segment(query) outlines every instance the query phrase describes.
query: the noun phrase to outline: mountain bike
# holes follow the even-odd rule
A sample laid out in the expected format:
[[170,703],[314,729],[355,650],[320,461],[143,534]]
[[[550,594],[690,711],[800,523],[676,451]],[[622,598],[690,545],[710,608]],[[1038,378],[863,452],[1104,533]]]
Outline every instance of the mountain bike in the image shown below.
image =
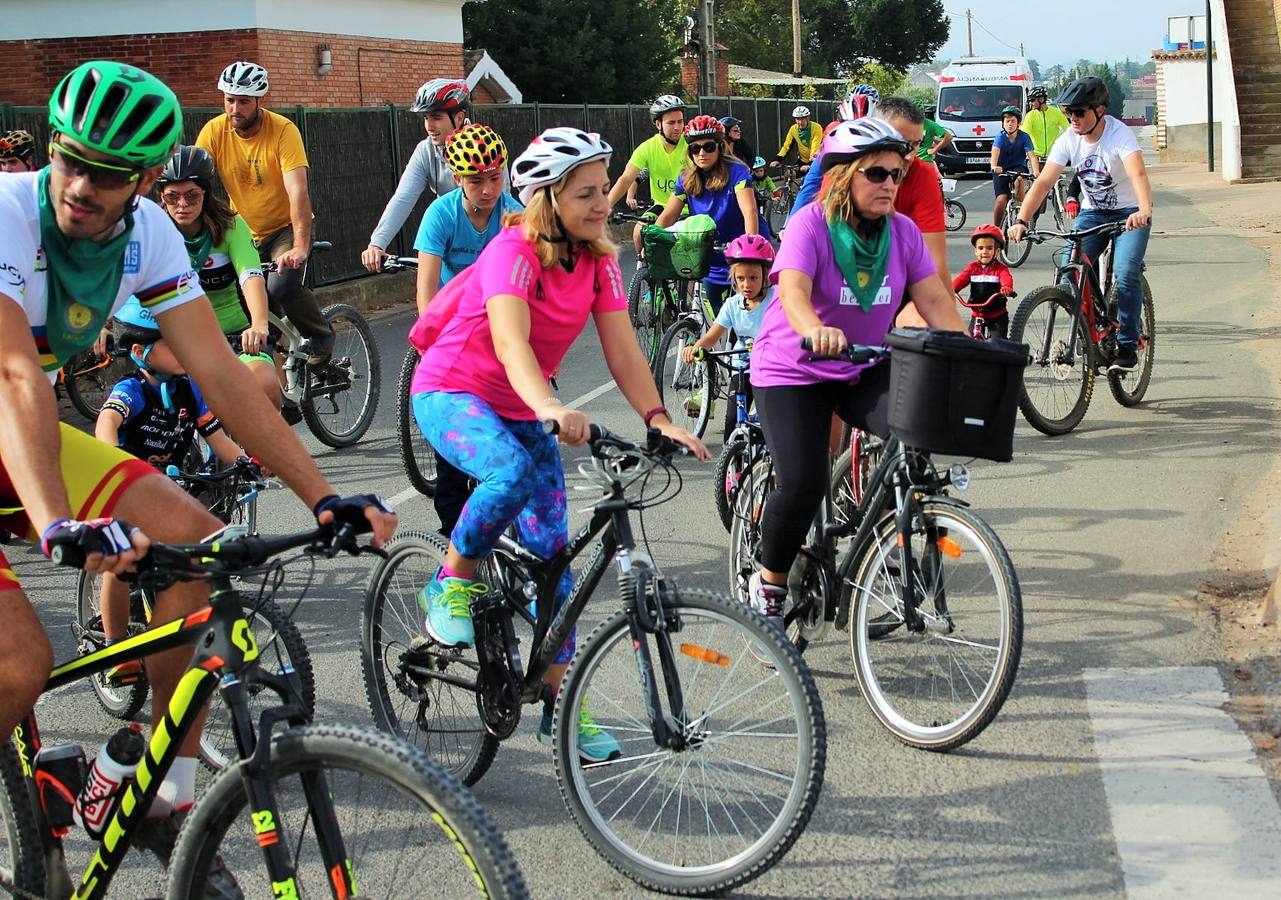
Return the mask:
[[136,368],[129,358],[129,348],[117,348],[109,333],[104,353],[99,354],[90,349],[77,354],[58,371],[58,383],[65,389],[68,399],[76,410],[89,421],[95,422],[103,404],[117,382],[128,375]]
[[[699,285],[697,279],[663,279],[649,277],[648,266],[639,267],[628,288],[628,312],[640,346],[651,366],[657,361],[662,336],[686,310],[694,309],[698,303]],[[654,219],[646,214],[620,211],[611,214],[610,223],[630,222],[650,225]]]
[[[662,402],[672,401],[669,414],[673,421],[701,438],[705,433],[718,399],[728,402],[728,378],[718,379],[718,368],[729,369],[729,363],[714,354],[699,354],[691,363],[684,360],[684,350],[698,341],[715,320],[715,315],[706,296],[700,290],[697,303],[693,308],[682,310],[681,315],[663,334],[656,357],[652,364],[654,377]],[[715,249],[723,252],[726,245],[717,243]]]
[[1017,268],[1026,260],[1031,250],[1031,242],[1026,239],[1019,241],[1010,241],[1009,232],[1018,222],[1022,202],[1019,198],[1024,179],[1031,181],[1031,173],[1026,171],[1008,171],[1004,174],[1012,175],[1011,190],[1001,225],[1005,246],[999,250],[1000,259],[1011,268]]
[[[277,354],[283,354],[284,400],[287,409],[298,410],[312,432],[323,444],[338,449],[350,446],[360,440],[373,422],[381,389],[381,373],[379,353],[367,321],[353,306],[339,303],[325,307],[322,314],[334,332],[333,352],[329,359],[320,365],[309,365],[310,344],[286,318],[270,311],[269,319],[272,330],[283,338],[284,346],[277,345]],[[261,265],[264,275],[276,271],[279,264],[273,261]],[[332,248],[330,242],[313,242],[313,252]]]
[[[160,591],[178,581],[208,581],[211,605],[110,646],[78,657],[52,670],[45,692],[93,676],[114,665],[180,646],[193,646],[194,656],[169,705],[166,727],[155,729],[135,777],[126,784],[77,891],[67,870],[61,837],[71,828],[70,804],[81,788],[73,776],[61,782],[41,764],[42,740],[33,710],[15,730],[12,741],[0,745],[0,871],[10,892],[23,897],[104,898],[179,748],[216,689],[229,711],[239,764],[219,772],[185,820],[168,863],[168,898],[202,897],[212,862],[220,859],[244,896],[406,896],[406,862],[442,896],[528,897],[518,865],[494,824],[458,781],[417,750],[389,736],[348,725],[309,725],[289,681],[259,666],[260,649],[231,578],[278,571],[271,558],[294,550],[311,559],[361,551],[346,529],[323,528],[278,538],[242,536],[231,526],[201,544],[152,546],[133,576],[145,590]],[[254,718],[246,696],[259,686],[282,701]],[[70,548],[56,547],[54,562],[79,564]]]
[[[892,435],[880,446],[867,488],[857,500],[849,488],[859,481],[837,472],[831,479],[809,535],[790,572],[784,622],[788,635],[801,650],[826,636],[831,627],[849,631],[853,665],[861,693],[874,715],[898,740],[912,747],[941,752],[961,746],[980,734],[999,713],[1016,677],[1022,644],[1022,598],[1013,563],[996,533],[948,490],[967,491],[972,476],[959,462],[940,472],[926,450],[910,447]],[[755,570],[763,513],[774,485],[773,461],[766,455],[748,477],[736,503],[730,570],[732,593],[747,601],[747,581]],[[852,345],[838,357],[858,364],[885,357],[886,349]],[[850,470],[844,458],[833,468]]]
[[[730,530],[733,518],[733,505],[739,485],[755,463],[767,450],[758,417],[749,409],[748,394],[740,388],[733,396],[736,423],[734,429],[726,439],[715,466],[713,477],[714,497],[718,515],[726,531]],[[747,375],[747,369],[737,370],[723,360],[745,359],[750,352],[750,345],[747,349],[699,350],[697,354],[706,355],[727,368],[727,381],[735,374]]]
[[943,178],[939,181],[944,195],[945,213],[945,227],[948,232],[957,232],[964,226],[967,216],[967,210],[961,202],[950,195],[955,191],[957,183],[955,179]]
[[[588,458],[578,468],[586,487],[601,492],[588,523],[554,556],[544,561],[505,536],[478,572],[490,590],[470,605],[476,633],[474,648],[440,646],[427,637],[415,596],[445,558],[445,540],[426,533],[396,544],[371,576],[362,630],[362,663],[369,700],[378,726],[428,747],[433,756],[467,783],[476,783],[493,761],[499,743],[516,731],[522,703],[550,702],[543,677],[614,561],[619,600],[578,648],[555,699],[553,752],[562,798],[583,836],[612,866],[643,887],[672,893],[709,894],[727,891],[757,877],[779,861],[805,827],[821,789],[826,755],[826,725],[813,677],[785,636],[756,613],[724,595],[677,587],[636,544],[630,515],[671,498],[680,483],[671,458],[685,451],[653,429],[642,447],[592,425]],[[584,761],[578,747],[580,715],[590,694],[596,727],[618,740],[622,752],[603,762]],[[587,562],[559,610],[554,601],[563,573],[590,549]],[[524,664],[516,626],[533,631]]]
[[[1117,237],[1125,231],[1125,223],[1106,223],[1089,229],[1070,232],[1028,231],[1028,243],[1040,243],[1053,237],[1071,242],[1067,263],[1056,260],[1055,284],[1028,292],[1011,321],[1011,339],[1028,343],[1031,353],[1018,404],[1029,424],[1049,436],[1071,432],[1082,420],[1091,401],[1096,373],[1105,370],[1113,396],[1122,406],[1133,407],[1142,401],[1150,382],[1155,350],[1155,322],[1153,297],[1146,277],[1142,277],[1143,297],[1138,351],[1139,367],[1127,372],[1107,371],[1116,354],[1118,330],[1116,290],[1111,263]],[[1098,233],[1109,238],[1097,264],[1080,251],[1079,238]]]

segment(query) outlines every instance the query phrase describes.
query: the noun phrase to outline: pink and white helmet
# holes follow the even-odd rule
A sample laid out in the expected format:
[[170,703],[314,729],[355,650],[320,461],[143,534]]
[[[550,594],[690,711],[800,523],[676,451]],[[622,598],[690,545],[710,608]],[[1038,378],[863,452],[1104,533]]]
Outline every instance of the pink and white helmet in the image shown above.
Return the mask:
[[530,145],[514,161],[512,167],[512,184],[519,189],[521,203],[528,205],[536,190],[559,183],[574,167],[596,160],[603,160],[608,164],[613,148],[596,133],[588,133],[572,127],[553,127],[534,138]]
[[753,261],[768,263],[772,262],[775,257],[774,249],[767,239],[757,234],[744,234],[731,241],[724,252],[726,260],[731,263]]

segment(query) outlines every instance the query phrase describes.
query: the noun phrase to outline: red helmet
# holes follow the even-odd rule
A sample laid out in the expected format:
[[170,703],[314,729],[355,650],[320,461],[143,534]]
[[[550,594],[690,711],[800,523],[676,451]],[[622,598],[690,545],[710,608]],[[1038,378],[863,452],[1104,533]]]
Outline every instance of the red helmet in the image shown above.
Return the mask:
[[731,241],[724,251],[725,258],[729,263],[754,261],[768,264],[774,260],[775,254],[772,246],[766,238],[756,234],[744,234]]
[[990,223],[977,226],[972,233],[970,238],[972,246],[976,244],[977,240],[981,237],[989,237],[994,239],[997,245],[998,249],[1004,249],[1006,245],[1005,237],[1000,227],[993,224]]
[[687,123],[684,132],[686,138],[691,139],[709,136],[721,136],[725,134],[725,128],[717,118],[704,114],[696,116]]

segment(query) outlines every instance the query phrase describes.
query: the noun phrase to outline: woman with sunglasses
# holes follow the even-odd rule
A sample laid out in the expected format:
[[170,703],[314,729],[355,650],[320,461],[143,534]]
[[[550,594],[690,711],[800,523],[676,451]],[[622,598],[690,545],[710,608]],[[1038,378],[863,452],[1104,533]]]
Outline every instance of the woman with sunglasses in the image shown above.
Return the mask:
[[[761,570],[752,577],[749,590],[754,607],[781,626],[789,572],[823,496],[828,472],[829,424],[834,413],[852,425],[882,436],[888,433],[889,366],[813,360],[812,356],[834,356],[849,343],[881,345],[905,298],[911,299],[928,326],[963,331],[951,293],[942,285],[918,227],[908,217],[894,212],[895,195],[907,171],[908,141],[886,122],[870,117],[838,125],[823,142],[821,162],[825,182],[818,199],[792,216],[769,277],[778,287],[778,300],[768,307],[751,353],[750,378],[765,437],[779,481],[762,518]],[[802,337],[811,341],[813,352],[802,350]]]
[[[689,158],[672,194],[656,222],[665,228],[676,222],[683,207],[687,205],[690,215],[707,214],[716,223],[716,242],[726,244],[743,235],[761,233],[760,221],[750,169],[729,153],[724,126],[710,115],[698,115],[687,124],[685,134]],[[715,314],[719,312],[730,286],[729,268],[722,251],[713,253],[711,269],[703,283],[705,295]]]
[[[271,402],[279,408],[281,397],[268,331],[268,298],[260,261],[248,225],[212,191],[215,172],[213,157],[197,146],[181,146],[168,162],[156,183],[160,202],[182,234],[193,269],[199,273],[200,284],[210,301],[221,329],[233,349],[238,352]],[[115,316],[118,322],[136,329],[156,330],[155,318],[133,296]]]

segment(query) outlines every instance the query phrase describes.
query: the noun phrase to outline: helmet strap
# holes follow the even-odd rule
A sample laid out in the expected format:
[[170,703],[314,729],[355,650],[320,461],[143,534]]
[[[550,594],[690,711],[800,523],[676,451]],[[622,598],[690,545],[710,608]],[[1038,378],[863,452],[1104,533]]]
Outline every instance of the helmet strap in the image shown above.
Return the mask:
[[1099,115],[1095,108],[1096,122],[1088,131],[1083,133],[1083,136],[1088,136],[1093,134],[1094,132],[1104,120],[1105,115]]
[[580,249],[585,249],[589,242],[572,240],[568,235],[558,211],[558,206],[552,186],[548,186],[543,189],[547,192],[547,198],[553,210],[553,215],[558,234],[550,235],[539,233],[539,238],[554,244],[566,243],[566,257],[559,260],[561,266],[566,272],[573,273]]

